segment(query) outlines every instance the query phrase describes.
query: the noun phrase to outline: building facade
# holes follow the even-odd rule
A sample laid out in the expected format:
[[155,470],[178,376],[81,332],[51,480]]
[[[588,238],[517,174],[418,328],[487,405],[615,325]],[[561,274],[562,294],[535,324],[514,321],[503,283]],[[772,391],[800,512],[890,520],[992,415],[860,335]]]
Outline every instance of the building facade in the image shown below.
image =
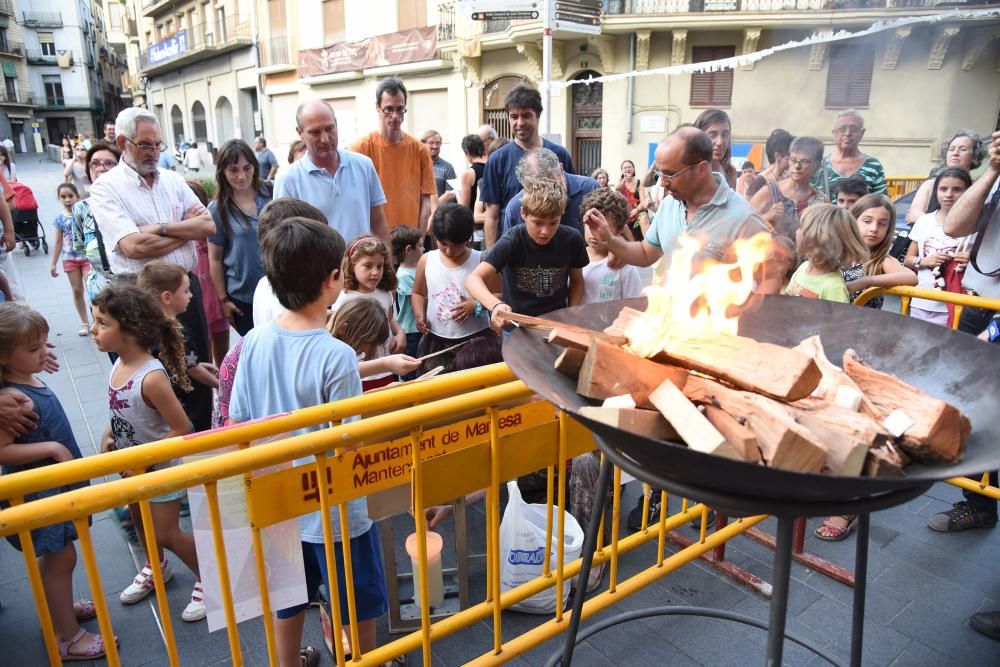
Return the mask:
[[262,129],[259,99],[254,6],[247,0],[191,0],[184,2],[169,0],[143,0],[141,12],[143,20],[139,42],[138,75],[146,106],[160,118],[164,129],[164,141],[175,148],[183,143],[197,142],[205,157],[210,159],[212,151],[228,139],[239,138],[249,141]]
[[17,0],[18,17],[22,33],[34,114],[42,144],[60,144],[62,137],[75,135],[100,136],[104,120],[117,114],[121,107],[121,72],[126,69],[126,63],[115,56],[108,45],[104,12],[104,0]]
[[[942,13],[932,0],[873,0],[605,0],[599,36],[555,30],[553,81],[585,80],[603,75],[633,73],[630,77],[604,83],[580,83],[551,93],[551,130],[570,151],[580,173],[603,165],[617,181],[620,162],[628,158],[644,173],[656,142],[679,124],[692,122],[704,108],[723,108],[733,119],[734,155],[753,151],[778,126],[798,135],[813,135],[830,143],[834,115],[847,107],[863,111],[868,129],[861,149],[881,158],[889,175],[924,175],[934,166],[941,142],[956,128],[969,127],[987,135],[997,127],[1000,108],[1000,17],[979,17],[905,26],[866,37],[784,51],[731,70],[669,76],[645,73],[658,68],[743,55],[817,34],[863,30],[878,21]],[[400,75],[411,90],[405,129],[413,135],[434,128],[444,136],[443,155],[457,165],[464,164],[459,147],[462,137],[483,123],[493,124],[502,136],[510,135],[503,108],[503,94],[519,81],[539,86],[542,76],[541,21],[472,21],[452,2],[433,4],[412,0],[326,0],[320,3],[299,3],[289,0],[259,0],[265,130],[277,152],[296,138],[293,111],[302,100],[326,98],[336,109],[342,145],[377,127],[373,92],[381,76]],[[371,54],[394,53],[392,65],[357,56],[363,44]]]
[[0,0],[0,58],[4,79],[4,86],[0,93],[0,140],[9,137],[14,141],[17,153],[33,150],[33,142],[31,138],[33,101],[30,88],[21,28],[17,21],[17,8],[13,0]]

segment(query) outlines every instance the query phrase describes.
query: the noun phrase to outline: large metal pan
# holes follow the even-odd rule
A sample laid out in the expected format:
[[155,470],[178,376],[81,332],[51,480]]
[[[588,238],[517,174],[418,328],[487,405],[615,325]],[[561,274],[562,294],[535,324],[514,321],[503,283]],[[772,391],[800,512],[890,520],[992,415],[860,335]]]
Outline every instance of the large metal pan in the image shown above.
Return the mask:
[[[909,465],[903,478],[842,477],[799,473],[743,463],[694,451],[681,444],[647,438],[581,417],[579,408],[593,403],[576,393],[575,381],[553,370],[553,363],[560,349],[546,343],[539,332],[520,329],[508,336],[503,347],[504,358],[515,374],[541,396],[573,415],[625,456],[656,475],[682,483],[732,494],[794,502],[844,502],[956,476],[974,474],[1000,467],[1000,347],[979,341],[970,335],[892,313],[814,299],[767,296],[740,318],[739,334],[764,341],[792,347],[808,336],[820,334],[827,356],[838,365],[846,348],[853,348],[875,368],[894,374],[903,380],[959,407],[971,418],[972,432],[963,461],[954,465]],[[645,298],[567,308],[546,316],[552,319],[601,330],[610,324],[624,305],[645,309]]]

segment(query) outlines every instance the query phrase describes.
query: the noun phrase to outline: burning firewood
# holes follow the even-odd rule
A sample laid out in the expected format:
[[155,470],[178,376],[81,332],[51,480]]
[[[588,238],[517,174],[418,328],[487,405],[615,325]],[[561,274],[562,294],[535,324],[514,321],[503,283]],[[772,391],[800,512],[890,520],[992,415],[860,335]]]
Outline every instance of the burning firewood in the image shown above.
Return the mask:
[[742,460],[742,456],[683,393],[668,379],[649,395],[649,400],[655,406],[682,438],[689,448],[705,453]]
[[[822,377],[819,385],[810,397],[803,400],[808,401],[815,399],[824,403],[831,403],[854,409],[859,409],[870,417],[876,418],[877,414],[870,400],[865,396],[856,382],[839,367],[832,363],[826,356],[819,336],[812,336],[801,341],[795,349],[813,358],[822,373]],[[857,404],[855,407],[852,397],[856,397]]]
[[680,437],[673,427],[656,411],[633,408],[598,407],[583,407],[580,412],[583,416],[615,427],[633,433],[660,440],[678,440]]
[[585,397],[599,400],[630,393],[638,407],[652,407],[648,396],[667,379],[678,386],[683,386],[687,379],[688,374],[685,370],[638,357],[615,345],[596,339],[587,352],[579,373],[577,392]]
[[[844,355],[844,370],[857,384],[872,403],[877,416],[889,430],[898,429],[893,435],[897,437],[900,447],[915,460],[931,463],[960,461],[971,430],[971,422],[957,408],[901,381],[897,378],[864,365],[853,350],[847,350]],[[898,427],[889,427],[892,421],[898,422]]]
[[713,405],[703,405],[705,416],[736,450],[744,461],[757,464],[762,463],[757,438],[753,431],[743,423],[731,416],[723,410]]

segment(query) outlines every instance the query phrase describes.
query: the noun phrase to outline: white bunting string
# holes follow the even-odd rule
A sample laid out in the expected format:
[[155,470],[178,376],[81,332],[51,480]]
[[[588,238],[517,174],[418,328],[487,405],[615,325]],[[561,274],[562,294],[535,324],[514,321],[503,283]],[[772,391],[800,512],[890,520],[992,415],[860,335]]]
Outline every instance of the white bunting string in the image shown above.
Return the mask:
[[865,30],[854,32],[843,30],[828,34],[814,34],[804,39],[790,42],[751,53],[718,60],[674,65],[660,68],[565,81],[554,81],[550,84],[553,89],[562,89],[578,84],[604,83],[642,76],[659,75],[669,76],[683,74],[713,72],[745,66],[780,52],[802,47],[853,39],[909,25],[924,23],[933,23],[948,20],[978,18],[1000,15],[1000,6],[972,10],[956,10],[930,15],[904,17],[887,21],[878,21]]

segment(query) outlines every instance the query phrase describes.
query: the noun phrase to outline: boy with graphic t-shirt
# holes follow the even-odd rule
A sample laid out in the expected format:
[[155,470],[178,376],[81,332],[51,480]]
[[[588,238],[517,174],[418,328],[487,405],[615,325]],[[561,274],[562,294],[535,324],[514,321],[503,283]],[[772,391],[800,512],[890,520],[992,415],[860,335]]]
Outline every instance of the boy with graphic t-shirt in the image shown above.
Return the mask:
[[[493,326],[499,327],[506,323],[503,313],[512,311],[534,316],[581,303],[584,289],[583,269],[589,262],[585,240],[576,230],[559,226],[559,222],[566,204],[567,194],[562,182],[543,178],[525,183],[521,212],[525,224],[515,226],[506,232],[467,279],[465,285],[468,292],[489,310]],[[501,275],[503,287],[503,300],[497,299],[486,284],[497,274]]]

